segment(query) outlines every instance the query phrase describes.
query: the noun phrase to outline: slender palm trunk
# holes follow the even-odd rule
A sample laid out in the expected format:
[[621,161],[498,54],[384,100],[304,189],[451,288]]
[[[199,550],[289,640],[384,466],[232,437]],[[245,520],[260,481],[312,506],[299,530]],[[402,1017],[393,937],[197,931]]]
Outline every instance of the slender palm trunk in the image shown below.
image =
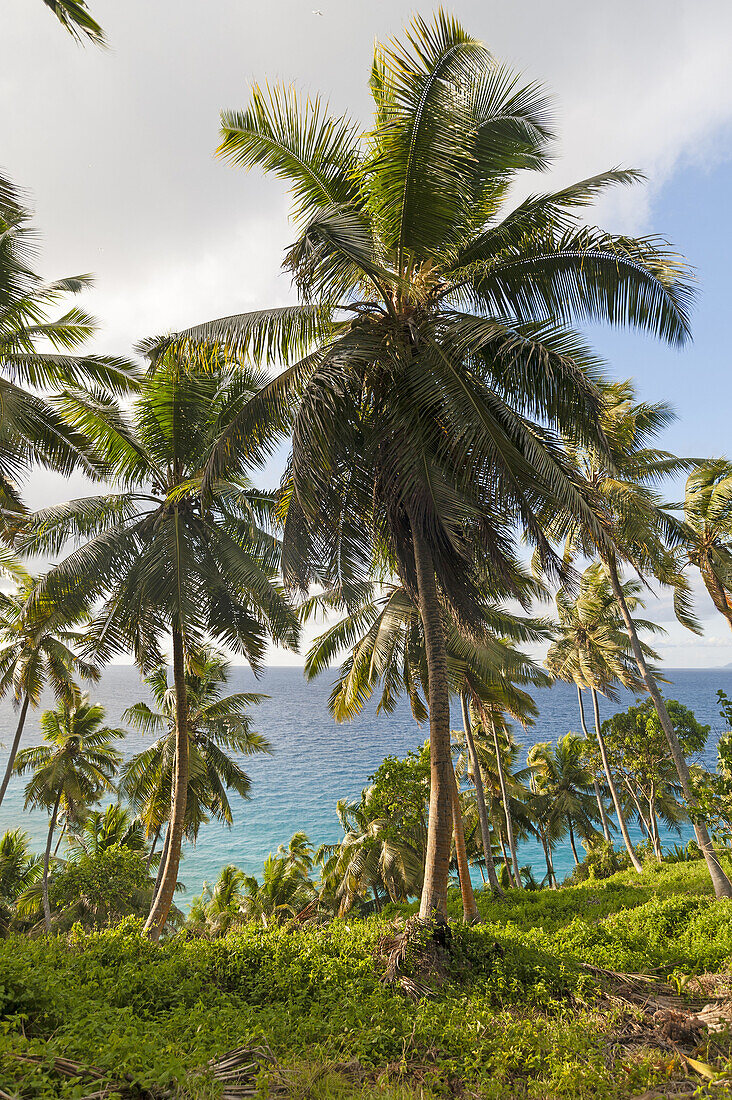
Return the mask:
[[67,829],[67,824],[64,820],[64,824],[61,830],[56,844],[54,850],[53,855],[55,859],[59,848]]
[[551,853],[551,848],[547,841],[543,828],[540,831],[540,837],[544,853],[547,871],[549,885],[552,889],[556,888],[556,878],[553,865],[553,861]]
[[473,776],[485,863],[486,872],[491,889],[496,897],[504,897],[503,892],[499,884],[493,861],[491,835],[485,798],[485,794],[481,769],[476,750],[471,725],[468,700],[465,691],[461,695],[461,705],[465,739]]
[[159,825],[156,830],[146,862],[146,871],[149,873],[152,861],[159,838],[161,830],[161,826]]
[[[593,787],[600,815],[605,841],[612,844],[604,801],[601,794],[598,782],[593,773]],[[586,739],[590,741],[585,719],[584,708],[581,688],[579,683],[576,683],[577,690],[581,722],[583,732]]]
[[498,827],[499,838],[504,864],[510,885],[515,886],[515,882],[510,859],[506,845],[505,828],[503,827]]
[[472,885],[464,832],[462,813],[456,780],[453,775],[453,825],[455,849],[460,884],[464,922],[468,924],[478,923],[480,919]]
[[44,923],[46,932],[50,934],[51,928],[51,917],[48,882],[53,834],[55,829],[61,796],[61,792],[59,790],[53,809],[52,815],[49,826],[48,834],[44,857],[42,880],[42,896],[44,916]]
[[[502,758],[495,720],[490,715],[489,719],[493,738],[505,817],[507,838],[510,851],[515,885],[520,889],[523,885],[520,874],[509,797],[507,790]],[[484,710],[481,705],[481,715],[484,725],[486,720]]]
[[25,723],[29,704],[29,696],[26,691],[23,701],[20,713],[19,718],[2,782],[0,786],[0,806],[2,804],[13,770]]
[[624,777],[624,784],[630,796],[635,808],[642,837],[651,837],[650,829],[635,791],[631,782],[626,774]]
[[410,516],[419,600],[419,610],[423,628],[427,661],[430,726],[430,799],[425,874],[420,906],[420,918],[428,921],[446,921],[447,911],[446,905],[452,832],[454,775],[451,752],[449,695],[445,641],[433,562],[429,548],[414,517]]
[[168,848],[159,884],[144,929],[152,940],[158,940],[167,918],[171,907],[177,880],[184,829],[189,775],[189,744],[187,720],[187,704],[184,648],[182,632],[178,626],[174,626],[172,631],[173,643],[173,674],[175,690],[176,720],[176,745],[174,782],[171,818],[168,830],[169,839]]
[[574,860],[577,866],[581,863],[577,852],[573,828],[571,819],[568,816],[567,820],[569,832],[569,838]]
[[160,861],[158,866],[153,894],[153,900],[158,892],[168,854],[170,834],[170,822],[168,822],[166,829]]
[[648,800],[649,806],[649,811],[650,833],[655,855],[658,862],[661,863],[663,859],[662,847],[661,847],[655,803],[655,791],[652,785]]
[[608,762],[607,751],[601,729],[598,695],[594,686],[591,690],[596,735],[606,778],[611,794],[617,820],[626,849],[632,864],[637,873],[642,873],[643,867],[632,845],[614,778]]
[[648,668],[632,618],[629,612],[617,571],[617,564],[614,556],[609,556],[606,562],[611,585],[627,629],[636,662],[649,692],[668,742],[694,829],[698,845],[703,854],[710,874],[716,897],[732,897],[732,884],[722,869],[705,825],[700,821],[694,821],[697,802],[693,790],[689,768],[669,715],[655,680]]

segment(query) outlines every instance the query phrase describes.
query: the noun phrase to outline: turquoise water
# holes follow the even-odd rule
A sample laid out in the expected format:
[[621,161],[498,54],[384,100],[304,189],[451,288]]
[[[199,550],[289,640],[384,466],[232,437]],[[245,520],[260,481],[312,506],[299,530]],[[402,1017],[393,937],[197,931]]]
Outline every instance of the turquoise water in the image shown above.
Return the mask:
[[[203,880],[214,881],[224,863],[234,863],[249,873],[257,874],[267,854],[288,841],[293,832],[302,828],[315,843],[336,841],[342,835],[334,807],[339,798],[356,798],[385,754],[402,754],[424,741],[428,731],[416,725],[405,702],[391,715],[376,715],[373,705],[355,722],[338,726],[328,713],[329,676],[308,685],[298,668],[270,668],[258,683],[247,668],[232,669],[230,690],[256,690],[269,695],[255,711],[254,727],[269,738],[275,750],[271,757],[248,757],[243,763],[253,782],[251,799],[235,803],[235,823],[230,830],[215,823],[202,827],[196,847],[187,846],[181,872],[189,898],[200,890]],[[716,741],[723,728],[716,704],[716,690],[721,687],[732,695],[732,669],[711,670],[670,670],[665,694],[689,706],[712,730],[703,762],[714,767]],[[523,744],[559,739],[569,729],[578,730],[576,692],[572,685],[559,684],[536,692],[540,715],[533,729],[516,732]],[[120,725],[122,710],[147,695],[136,669],[129,666],[110,666],[92,693],[106,708],[109,725]],[[17,825],[27,829],[40,849],[48,823],[44,813],[23,811],[23,778],[14,777],[0,812],[0,832]],[[0,700],[0,769],[4,767],[16,720],[10,702]],[[522,862],[532,863],[541,879],[545,869],[539,844],[526,844],[520,853]],[[569,845],[556,851],[554,859],[558,876],[570,870],[573,864]],[[149,740],[131,731],[122,746],[125,756],[139,751]],[[38,712],[29,715],[24,744],[38,741]],[[603,718],[633,701],[630,694],[615,705],[602,700]],[[667,838],[671,843],[679,838],[674,834]]]

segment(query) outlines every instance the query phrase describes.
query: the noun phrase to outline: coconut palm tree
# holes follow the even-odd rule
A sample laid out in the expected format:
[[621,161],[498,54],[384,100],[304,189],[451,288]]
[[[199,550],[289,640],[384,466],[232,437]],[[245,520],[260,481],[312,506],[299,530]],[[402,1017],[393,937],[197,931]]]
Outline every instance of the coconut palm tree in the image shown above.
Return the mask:
[[315,899],[315,888],[308,877],[296,863],[270,854],[264,862],[261,883],[253,876],[243,876],[240,907],[243,920],[255,920],[266,928],[293,918]]
[[555,818],[566,824],[574,860],[577,866],[580,862],[575,839],[575,833],[588,840],[597,836],[596,824],[600,819],[592,789],[592,778],[583,760],[584,740],[575,734],[567,733],[553,748],[548,742],[533,746],[530,755],[530,762],[538,777],[538,790],[547,796],[550,802],[550,819]]
[[[184,837],[195,844],[201,826],[213,818],[231,827],[234,819],[229,790],[248,800],[251,787],[251,779],[231,754],[248,755],[272,752],[268,739],[251,729],[250,708],[266,697],[255,693],[222,694],[230,674],[230,662],[206,644],[191,652],[185,676],[186,689],[189,771],[184,828]],[[164,826],[165,836],[159,868],[159,880],[166,861],[170,842],[170,821],[176,763],[176,690],[168,683],[168,668],[166,663],[144,678],[158,709],[154,710],[147,702],[136,703],[124,712],[123,720],[144,734],[156,735],[156,741],[126,762],[122,770],[120,788],[140,815],[153,850]]]
[[125,730],[103,726],[105,711],[100,704],[91,704],[85,695],[72,704],[62,700],[56,710],[43,712],[40,723],[44,744],[20,750],[16,759],[15,770],[20,775],[30,771],[32,775],[25,789],[25,808],[41,808],[50,810],[51,814],[43,863],[42,890],[45,929],[50,933],[51,919],[48,889],[48,879],[53,836],[60,810],[68,821],[81,821],[88,807],[113,788],[113,777],[123,757],[113,746],[113,742],[125,736]]
[[19,716],[0,788],[0,805],[5,797],[25,725],[29,706],[38,707],[44,689],[50,688],[57,700],[72,703],[80,698],[76,675],[96,683],[99,678],[99,671],[96,665],[80,657],[78,653],[85,637],[77,628],[83,621],[83,617],[46,597],[39,598],[29,610],[28,603],[38,581],[23,570],[17,574],[17,587],[13,593],[0,592],[0,699],[10,692],[15,706],[19,708]]
[[74,306],[55,318],[49,314],[69,297],[87,289],[92,281],[87,275],[46,282],[33,270],[38,259],[34,231],[18,190],[7,180],[0,177],[0,407],[0,475],[1,537],[7,538],[23,508],[16,484],[32,462],[67,474],[77,467],[94,478],[100,474],[100,463],[79,421],[88,406],[103,405],[115,416],[114,394],[127,393],[136,386],[135,370],[129,362],[120,358],[76,353],[95,331],[96,321],[84,311]]
[[474,622],[483,567],[489,561],[496,577],[505,572],[513,524],[520,524],[549,566],[562,570],[535,517],[542,498],[594,520],[555,446],[555,428],[597,441],[597,361],[567,324],[592,318],[637,325],[677,344],[686,338],[689,289],[683,264],[657,241],[620,237],[580,226],[581,210],[606,188],[638,179],[635,172],[613,171],[506,209],[510,184],[521,171],[544,168],[552,152],[546,97],[537,85],[523,85],[452,18],[439,9],[430,23],[415,17],[402,40],[377,45],[370,79],[376,114],[370,131],[287,87],[254,88],[248,108],[223,114],[221,155],[242,168],[257,166],[289,181],[299,234],[286,259],[301,294],[299,305],[223,319],[181,333],[180,341],[200,341],[287,364],[287,369],[239,413],[210,459],[208,478],[268,452],[273,438],[261,426],[292,433],[292,452],[283,498],[286,511],[283,564],[286,582],[306,588],[314,579],[353,586],[370,577],[376,547],[384,551],[420,609],[430,669],[430,740],[433,756],[429,849],[421,909],[423,917],[444,914],[453,816],[449,703],[441,606],[447,606],[465,624]]
[[726,619],[732,629],[732,464],[724,459],[710,459],[696,465],[687,478],[684,503],[684,524],[685,546],[689,563],[698,569],[715,607]]
[[79,822],[75,822],[70,826],[67,841],[68,847],[73,851],[94,855],[114,847],[124,848],[143,855],[147,849],[144,827],[141,821],[133,816],[129,810],[112,802],[105,810],[92,810]]
[[71,538],[78,546],[46,575],[41,584],[42,594],[96,608],[88,632],[88,647],[103,660],[130,649],[142,670],[149,673],[164,664],[162,642],[172,635],[175,743],[169,841],[159,887],[145,928],[154,939],[159,936],[172,902],[186,822],[186,804],[190,773],[186,667],[190,670],[205,638],[210,635],[244,657],[256,671],[261,668],[268,637],[286,645],[297,644],[297,620],[276,579],[280,545],[268,526],[272,520],[272,500],[254,490],[243,475],[210,483],[204,492],[200,478],[213,449],[232,417],[263,381],[240,366],[226,367],[217,359],[167,350],[149,374],[129,417],[88,416],[85,424],[121,486],[120,490],[42,510],[28,524],[28,549],[57,554]]
[[24,830],[17,828],[5,832],[0,839],[0,928],[6,932],[12,918],[13,908],[18,897],[37,883],[42,873],[42,857],[32,852],[30,846],[30,837]]
[[717,897],[732,897],[732,883],[723,871],[704,822],[695,811],[697,803],[689,767],[659,689],[653,670],[649,665],[621,584],[620,561],[625,560],[641,577],[652,576],[673,590],[676,615],[686,626],[699,631],[691,612],[688,592],[677,547],[684,539],[683,528],[666,509],[657,487],[664,477],[688,467],[689,463],[652,446],[657,437],[674,416],[668,405],[636,402],[632,384],[626,381],[605,386],[601,420],[611,461],[597,447],[574,447],[574,460],[586,483],[585,495],[604,531],[601,539],[587,528],[580,516],[567,521],[557,513],[546,519],[550,532],[566,540],[568,548],[592,556],[597,553],[602,560],[628,636],[636,665],[656,710],[674,762],[699,847],[703,853]]
[[[575,683],[577,689],[581,726],[586,739],[591,742],[585,719],[582,689],[590,689],[595,720],[595,735],[605,778],[612,800],[622,837],[631,862],[639,874],[643,869],[630,840],[622,805],[607,754],[599,718],[598,690],[617,699],[616,684],[635,691],[641,691],[645,685],[633,661],[631,645],[619,607],[601,563],[592,563],[582,575],[578,593],[574,601],[561,589],[556,597],[559,621],[554,641],[547,652],[546,665],[557,679]],[[622,584],[624,597],[638,630],[658,633],[663,629],[649,620],[640,620],[634,612],[643,606],[638,581],[628,580]],[[595,791],[606,840],[610,839],[599,789],[595,780]],[[641,642],[644,654],[648,659],[657,660],[658,656],[646,643]]]
[[371,893],[376,910],[381,908],[381,893],[394,903],[406,902],[421,891],[424,871],[425,837],[413,835],[405,836],[389,818],[376,816],[369,804],[369,792],[367,788],[358,802],[339,800],[336,808],[345,835],[338,844],[321,845],[315,855],[315,862],[321,866],[321,896],[333,895],[339,915],[345,915],[360,900],[365,901]]
[[[331,692],[330,706],[336,720],[346,720],[357,714],[378,686],[381,692],[377,710],[392,710],[401,692],[407,692],[415,720],[421,723],[428,714],[423,698],[429,698],[429,674],[424,629],[416,603],[403,586],[385,584],[363,590],[360,603],[314,642],[306,658],[305,671],[309,679],[322,672],[345,649],[350,649]],[[541,637],[542,624],[510,615],[500,607],[484,599],[482,610],[482,640],[480,646],[461,635],[446,608],[442,610],[442,633],[445,639],[449,693],[459,696],[467,687],[476,698],[493,700],[500,681],[502,698],[508,706],[524,700],[524,694],[511,683],[511,678],[524,682],[543,678],[530,660],[492,633],[494,629],[525,638]],[[471,883],[457,786],[453,775],[452,818],[465,920],[476,921],[478,914]],[[318,596],[304,604],[303,615],[309,616],[316,607],[345,610],[347,605],[338,590]]]
[[201,895],[193,899],[186,925],[200,934],[212,935],[216,937],[225,935],[237,922],[242,920],[243,889],[246,879],[244,873],[233,865],[226,865],[222,869],[213,888],[206,882]]

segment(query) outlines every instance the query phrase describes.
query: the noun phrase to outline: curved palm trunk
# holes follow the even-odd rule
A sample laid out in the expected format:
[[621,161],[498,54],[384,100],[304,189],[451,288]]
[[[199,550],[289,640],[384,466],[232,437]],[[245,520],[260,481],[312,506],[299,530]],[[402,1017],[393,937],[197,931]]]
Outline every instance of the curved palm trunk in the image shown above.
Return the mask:
[[161,830],[161,826],[158,826],[157,830],[156,830],[146,862],[146,871],[149,872],[152,861],[159,838]]
[[[596,777],[593,774],[593,787],[600,815],[605,841],[612,844],[604,802]],[[589,742],[590,739],[585,720],[584,708],[581,688],[578,682],[576,685],[577,691],[582,729],[585,737]]]
[[547,841],[543,828],[540,831],[540,837],[545,857],[549,887],[555,890],[557,885],[556,880],[551,852],[551,848]]
[[[495,721],[491,716],[489,720],[493,737],[496,755],[497,767],[503,802],[506,826],[506,830],[512,865],[514,882],[519,889],[523,888],[518,862],[517,852],[511,812],[499,742]],[[481,716],[485,724],[485,714],[481,706]]]
[[2,782],[0,786],[0,806],[5,796],[13,770],[25,723],[29,704],[29,696],[26,692],[20,712],[19,718]]
[[649,798],[649,812],[650,834],[654,850],[654,854],[658,862],[661,863],[663,859],[663,855],[658,828],[658,824],[655,806],[655,800],[653,792]]
[[654,678],[647,666],[634,623],[628,609],[618,575],[616,561],[611,555],[606,562],[611,585],[628,632],[635,659],[655,708],[670,748],[699,847],[703,854],[710,874],[716,897],[732,897],[732,884],[722,869],[705,825],[701,822],[694,821],[694,812],[697,806],[697,801],[694,795],[689,768],[669,715]]
[[464,691],[461,695],[461,707],[465,738],[473,775],[485,862],[488,881],[495,896],[505,897],[500,886],[493,861],[491,835],[485,798],[485,794],[481,770],[476,751],[471,727],[468,700]]
[[605,743],[601,730],[598,696],[594,686],[591,690],[596,735],[601,755],[603,766],[613,802],[618,823],[627,853],[636,872],[642,873],[643,867],[632,845],[614,778],[609,765]]
[[51,928],[51,917],[48,881],[53,835],[55,829],[61,796],[61,792],[59,790],[53,809],[51,820],[49,826],[48,834],[44,857],[42,880],[42,896],[44,916],[44,923],[46,932],[50,934]]
[[425,921],[446,920],[447,912],[446,906],[453,819],[453,800],[454,776],[451,753],[449,696],[445,642],[432,556],[415,519],[410,515],[418,590],[419,610],[424,633],[427,660],[430,727],[430,799],[425,873],[419,916]]
[[463,909],[463,916],[465,923],[472,924],[478,923],[480,919],[472,885],[466,846],[461,808],[456,780],[453,775],[453,826],[456,858],[458,869]]
[[571,818],[567,817],[567,821],[569,832],[569,836],[571,848],[576,867],[581,863],[577,852]]
[[515,887],[515,884],[511,862],[511,860],[506,845],[505,829],[500,825],[498,831],[500,845],[504,864],[510,885]]
[[176,721],[176,743],[175,766],[171,819],[168,830],[169,842],[159,884],[144,929],[152,940],[158,939],[166,921],[172,904],[178,873],[184,828],[189,776],[189,744],[187,724],[187,703],[183,638],[180,629],[174,626],[172,631],[173,643],[173,674],[175,689]]

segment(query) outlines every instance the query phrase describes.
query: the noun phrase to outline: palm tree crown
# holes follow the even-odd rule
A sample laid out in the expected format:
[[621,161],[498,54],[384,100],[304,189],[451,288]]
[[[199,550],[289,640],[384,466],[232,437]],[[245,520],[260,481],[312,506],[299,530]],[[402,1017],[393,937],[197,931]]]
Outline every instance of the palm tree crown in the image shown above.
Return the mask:
[[717,610],[723,614],[732,628],[732,464],[722,458],[699,463],[689,475],[686,485],[684,504],[684,524],[685,542],[689,563],[698,568],[708,592]]
[[[249,798],[251,780],[231,754],[244,755],[272,752],[267,739],[252,730],[249,708],[265,697],[252,693],[222,694],[230,673],[230,662],[209,647],[204,647],[194,654],[186,674],[187,724],[190,748],[190,773],[186,806],[186,836],[195,841],[201,825],[213,817],[230,825],[234,822],[228,791],[233,790],[242,798]],[[155,743],[132,757],[123,768],[121,788],[139,812],[149,835],[155,834],[169,817],[174,774],[176,705],[174,687],[168,682],[168,668],[165,664],[144,679],[153,695],[157,711],[145,702],[138,702],[124,712],[122,720],[143,733],[156,735]]]
[[427,637],[433,765],[431,831],[422,915],[444,914],[453,782],[449,766],[449,711],[440,602],[463,624],[477,627],[485,566],[499,584],[513,574],[512,530],[519,523],[547,567],[561,572],[561,564],[537,520],[537,508],[548,499],[596,526],[557,440],[556,431],[601,443],[597,360],[567,324],[592,318],[638,325],[678,344],[687,337],[689,289],[683,266],[660,241],[620,237],[579,226],[580,211],[608,186],[633,181],[635,172],[612,171],[506,210],[506,191],[519,172],[544,168],[552,152],[546,97],[536,85],[523,86],[441,9],[429,24],[416,17],[402,41],[377,46],[371,76],[375,121],[366,136],[348,117],[332,117],[319,99],[301,102],[292,90],[254,88],[248,109],[223,114],[221,154],[237,165],[261,167],[291,182],[299,234],[286,259],[301,293],[300,305],[220,320],[183,333],[182,340],[212,343],[290,365],[240,412],[212,454],[206,476],[214,480],[236,460],[262,459],[272,445],[272,430],[292,431],[292,453],[285,489],[284,575],[304,587],[317,578],[350,590],[369,577],[374,559],[383,557],[418,604]]

